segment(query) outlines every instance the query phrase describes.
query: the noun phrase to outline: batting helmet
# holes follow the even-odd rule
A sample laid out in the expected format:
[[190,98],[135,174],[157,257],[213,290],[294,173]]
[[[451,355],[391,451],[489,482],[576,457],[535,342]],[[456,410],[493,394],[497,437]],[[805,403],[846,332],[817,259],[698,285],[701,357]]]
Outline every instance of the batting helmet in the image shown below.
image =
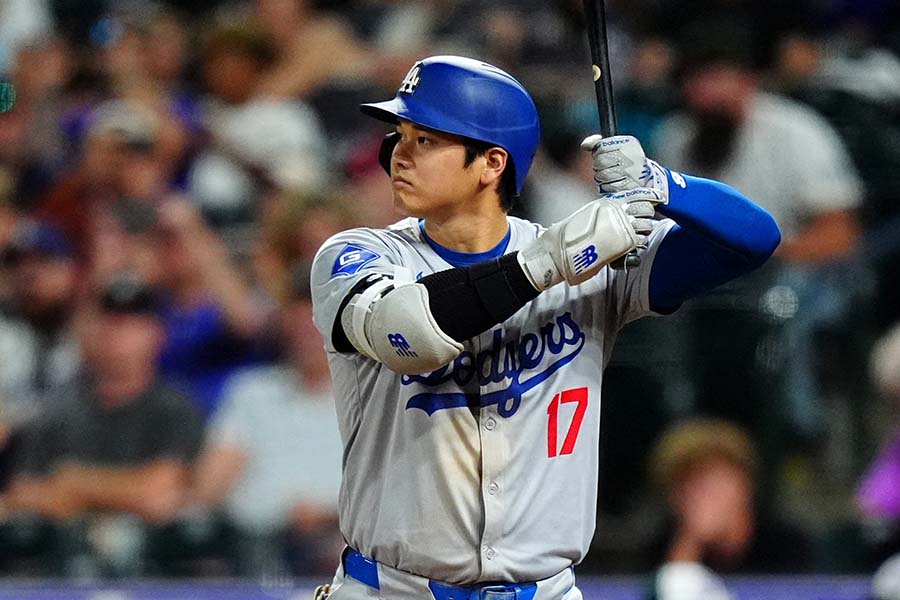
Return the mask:
[[520,192],[536,151],[540,135],[538,115],[534,102],[521,84],[501,69],[480,61],[456,56],[434,56],[417,62],[407,74],[394,98],[384,102],[364,104],[360,107],[363,113],[385,122],[396,123],[401,118],[434,130],[453,134],[499,146],[509,153],[515,175],[516,193]]

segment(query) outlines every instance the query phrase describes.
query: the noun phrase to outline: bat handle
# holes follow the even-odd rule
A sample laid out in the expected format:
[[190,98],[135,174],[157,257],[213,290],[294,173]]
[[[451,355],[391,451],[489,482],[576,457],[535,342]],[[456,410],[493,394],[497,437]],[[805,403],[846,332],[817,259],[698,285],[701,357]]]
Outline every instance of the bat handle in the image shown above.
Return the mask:
[[[592,63],[593,79],[596,94],[598,114],[600,121],[600,131],[603,137],[609,137],[617,134],[617,124],[610,70],[610,60],[608,47],[605,2],[601,0],[583,0],[589,44]],[[639,267],[642,259],[636,250],[610,263],[611,268],[620,270]]]
[[635,251],[633,251],[628,254],[612,262],[611,265],[614,269],[622,270],[639,267],[641,264],[641,256]]

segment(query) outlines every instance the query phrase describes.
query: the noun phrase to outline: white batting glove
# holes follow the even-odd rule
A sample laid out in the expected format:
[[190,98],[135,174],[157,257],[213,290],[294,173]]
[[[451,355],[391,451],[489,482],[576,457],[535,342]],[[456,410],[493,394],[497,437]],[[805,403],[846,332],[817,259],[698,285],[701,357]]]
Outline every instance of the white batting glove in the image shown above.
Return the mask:
[[646,246],[647,236],[652,230],[655,207],[665,201],[665,197],[660,191],[643,188],[615,194],[608,194],[589,203],[565,219],[551,226],[518,254],[518,260],[535,289],[542,291],[563,281],[571,285],[580,284],[598,273],[603,266],[635,249]]
[[668,196],[668,180],[662,167],[654,161],[647,158],[641,144],[635,137],[624,135],[605,138],[596,134],[583,139],[581,149],[591,152],[593,160],[594,179],[602,193],[612,193],[639,188],[647,188],[661,191],[667,200]]

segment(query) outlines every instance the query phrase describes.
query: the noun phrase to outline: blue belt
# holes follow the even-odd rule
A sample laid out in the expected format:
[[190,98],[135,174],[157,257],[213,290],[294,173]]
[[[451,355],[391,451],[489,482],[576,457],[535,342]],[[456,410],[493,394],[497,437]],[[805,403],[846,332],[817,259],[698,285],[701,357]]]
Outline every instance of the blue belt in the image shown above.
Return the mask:
[[[534,583],[508,584],[488,584],[483,586],[465,587],[446,584],[433,581],[429,581],[428,585],[435,600],[533,600],[538,586]],[[377,563],[352,549],[348,548],[344,550],[343,559],[344,570],[347,575],[374,589],[380,589]]]

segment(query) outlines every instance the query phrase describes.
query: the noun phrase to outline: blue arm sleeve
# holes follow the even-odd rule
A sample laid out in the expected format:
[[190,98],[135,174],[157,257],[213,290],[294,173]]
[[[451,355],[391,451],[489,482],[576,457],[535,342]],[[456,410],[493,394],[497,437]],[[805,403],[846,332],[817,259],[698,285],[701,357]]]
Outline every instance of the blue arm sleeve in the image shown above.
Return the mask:
[[667,169],[669,184],[669,203],[657,210],[677,223],[662,241],[655,257],[650,276],[650,307],[656,312],[665,313],[673,312],[686,300],[759,267],[771,256],[781,239],[780,231],[771,215],[731,187],[716,181],[690,176],[673,176]]

